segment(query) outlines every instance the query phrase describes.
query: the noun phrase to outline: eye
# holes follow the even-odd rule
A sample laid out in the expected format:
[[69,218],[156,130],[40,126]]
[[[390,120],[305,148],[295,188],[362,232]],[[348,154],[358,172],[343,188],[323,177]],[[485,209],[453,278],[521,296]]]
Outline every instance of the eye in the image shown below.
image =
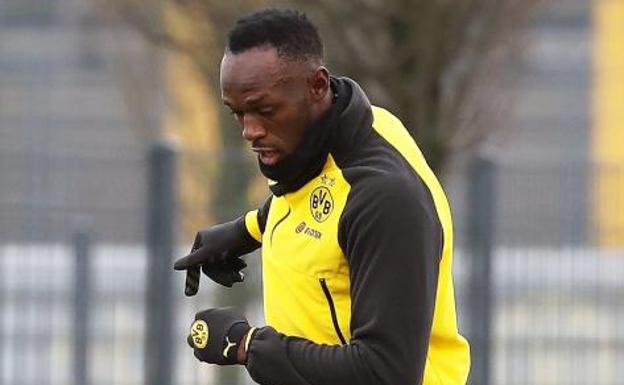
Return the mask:
[[244,113],[242,111],[230,110],[230,112],[234,117],[237,121],[241,121],[243,118]]
[[275,111],[275,108],[272,106],[268,106],[266,107],[262,107],[258,109],[258,113],[261,115],[266,117],[269,116],[273,115]]

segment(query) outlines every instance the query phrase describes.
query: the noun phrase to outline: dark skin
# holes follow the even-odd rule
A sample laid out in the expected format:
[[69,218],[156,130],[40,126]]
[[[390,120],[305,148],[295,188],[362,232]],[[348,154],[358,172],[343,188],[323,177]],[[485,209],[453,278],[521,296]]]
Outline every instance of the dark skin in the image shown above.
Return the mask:
[[[273,46],[263,46],[235,54],[225,52],[221,65],[221,94],[223,102],[230,110],[243,129],[242,134],[244,139],[250,142],[252,150],[257,153],[261,162],[268,165],[273,165],[294,152],[302,140],[305,130],[324,114],[330,108],[332,101],[329,72],[319,59],[294,60],[280,56]],[[245,363],[247,359],[244,343],[240,343],[237,356],[239,363]]]
[[294,60],[280,56],[275,48],[267,45],[235,54],[226,51],[221,64],[221,93],[223,102],[230,110],[243,129],[242,134],[244,139],[250,142],[252,150],[257,153],[261,162],[268,165],[274,165],[286,156],[294,152],[302,139],[305,129],[322,116],[331,105],[332,95],[330,88],[330,78],[328,70],[323,66],[320,59],[312,58],[301,60]]

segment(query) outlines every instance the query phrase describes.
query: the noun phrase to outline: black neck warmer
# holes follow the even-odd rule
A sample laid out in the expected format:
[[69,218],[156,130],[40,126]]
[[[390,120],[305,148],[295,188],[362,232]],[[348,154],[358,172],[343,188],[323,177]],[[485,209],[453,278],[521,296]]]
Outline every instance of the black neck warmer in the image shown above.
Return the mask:
[[331,139],[334,131],[338,129],[341,114],[347,105],[351,97],[351,89],[345,82],[331,77],[331,88],[334,93],[333,105],[315,122],[306,128],[301,142],[294,151],[276,164],[269,167],[258,160],[260,170],[264,176],[276,182],[270,186],[272,193],[278,196],[297,190],[320,173],[326,161],[331,145]]

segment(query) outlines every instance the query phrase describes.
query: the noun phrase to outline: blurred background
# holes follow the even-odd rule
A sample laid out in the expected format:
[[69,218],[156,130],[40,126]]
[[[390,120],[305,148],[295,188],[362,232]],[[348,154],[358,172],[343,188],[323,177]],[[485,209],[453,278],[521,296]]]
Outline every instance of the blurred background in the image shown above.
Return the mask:
[[212,306],[236,303],[255,324],[263,324],[258,255],[249,255],[246,284],[227,290],[205,280],[198,296],[190,299],[183,296],[183,275],[172,270],[173,259],[186,254],[197,229],[237,216],[258,205],[269,192],[235,124],[219,103],[218,70],[225,33],[239,15],[265,6],[294,7],[305,11],[319,26],[326,43],[327,63],[334,73],[352,77],[362,84],[373,102],[394,111],[406,123],[444,184],[452,204],[456,231],[455,279],[461,331],[471,340],[473,359],[471,385],[521,385],[624,384],[624,0],[567,0],[558,2],[523,0],[321,0],[317,1],[103,0],[0,0],[0,385],[91,385],[252,384],[242,368],[213,368],[196,362],[184,339],[195,311]]

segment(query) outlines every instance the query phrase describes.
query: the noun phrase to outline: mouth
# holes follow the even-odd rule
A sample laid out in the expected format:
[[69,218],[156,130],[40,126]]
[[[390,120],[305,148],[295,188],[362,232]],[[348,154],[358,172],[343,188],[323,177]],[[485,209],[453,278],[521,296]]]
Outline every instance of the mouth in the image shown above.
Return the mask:
[[252,147],[252,151],[254,151],[258,156],[260,160],[263,164],[271,166],[276,164],[280,158],[280,153],[276,149],[268,147]]

